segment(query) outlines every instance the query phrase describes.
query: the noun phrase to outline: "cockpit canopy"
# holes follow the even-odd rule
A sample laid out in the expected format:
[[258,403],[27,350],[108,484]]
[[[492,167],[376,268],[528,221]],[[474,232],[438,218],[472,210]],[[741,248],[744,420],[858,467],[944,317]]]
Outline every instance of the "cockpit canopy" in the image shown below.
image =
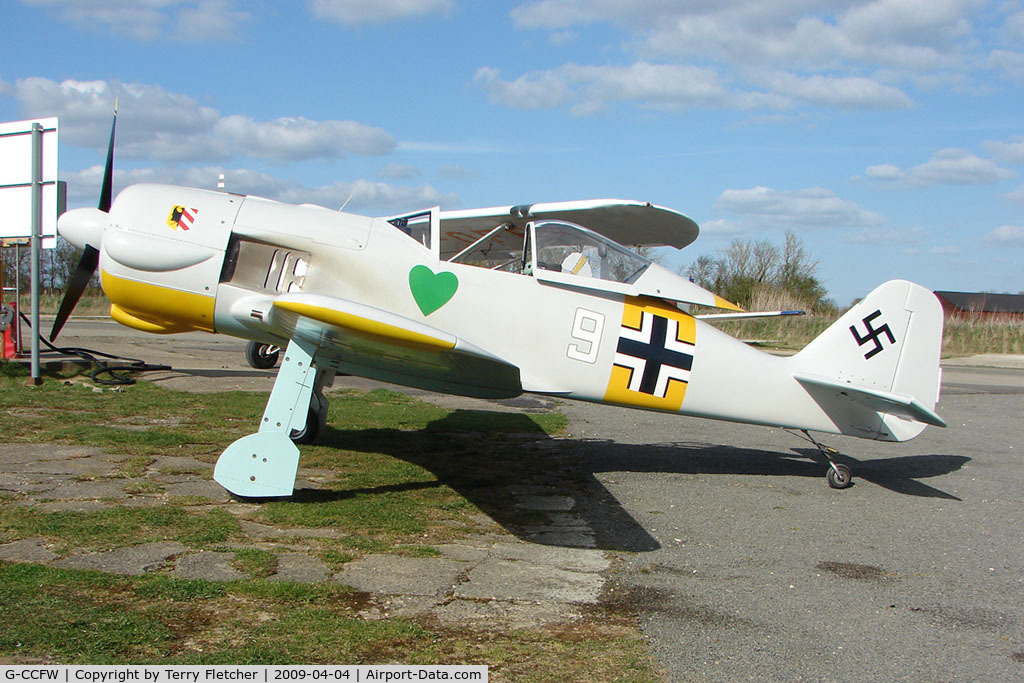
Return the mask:
[[566,221],[545,221],[533,223],[534,255],[533,268],[543,270],[627,284],[633,284],[651,264],[650,260],[590,230]]
[[[734,309],[735,306],[612,239],[607,234],[676,236],[678,244],[688,244],[697,233],[696,224],[680,214],[650,205],[607,200],[603,201],[514,207],[500,220],[501,211],[440,212],[436,209],[386,219],[389,224],[441,260],[532,277],[548,285],[632,296],[651,296],[671,301]],[[601,232],[567,220],[560,213],[595,221]],[[650,238],[645,242],[652,245],[660,241]]]
[[[539,221],[529,224],[524,231],[503,227],[493,231],[450,259],[452,261],[530,275],[543,271],[631,284],[651,265],[650,260],[586,228],[567,221]],[[519,232],[519,248],[510,248],[510,233]]]

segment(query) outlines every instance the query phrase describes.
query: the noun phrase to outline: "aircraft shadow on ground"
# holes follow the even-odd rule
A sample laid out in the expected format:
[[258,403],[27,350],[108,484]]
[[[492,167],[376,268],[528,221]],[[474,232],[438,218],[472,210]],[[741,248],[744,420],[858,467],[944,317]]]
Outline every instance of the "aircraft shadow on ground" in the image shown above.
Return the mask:
[[[449,486],[509,532],[532,542],[569,546],[574,544],[536,531],[544,522],[544,513],[518,506],[517,493],[572,497],[574,505],[566,512],[594,531],[599,548],[645,553],[661,545],[630,515],[600,481],[598,474],[616,472],[670,474],[752,475],[771,477],[808,477],[823,479],[828,465],[813,447],[774,451],[695,443],[624,444],[609,440],[550,438],[528,415],[460,409],[420,430],[376,429],[349,431],[326,428],[318,443],[328,447],[389,455],[419,466],[433,473],[437,481],[399,483],[355,489],[297,489],[293,499],[307,502],[328,501],[359,495]],[[835,459],[853,468],[854,477],[905,495],[960,500],[954,496],[919,481],[957,471],[971,460],[967,456],[919,455],[861,461],[839,454]]]

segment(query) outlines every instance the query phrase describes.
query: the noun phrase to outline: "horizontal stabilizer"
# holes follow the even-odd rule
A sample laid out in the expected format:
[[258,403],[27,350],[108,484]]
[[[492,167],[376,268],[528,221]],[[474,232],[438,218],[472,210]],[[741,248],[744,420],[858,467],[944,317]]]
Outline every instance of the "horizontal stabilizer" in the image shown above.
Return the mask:
[[947,426],[944,420],[933,411],[911,396],[862,387],[822,377],[796,373],[793,377],[803,384],[834,391],[838,394],[852,399],[879,413],[896,415],[930,425],[941,427]]

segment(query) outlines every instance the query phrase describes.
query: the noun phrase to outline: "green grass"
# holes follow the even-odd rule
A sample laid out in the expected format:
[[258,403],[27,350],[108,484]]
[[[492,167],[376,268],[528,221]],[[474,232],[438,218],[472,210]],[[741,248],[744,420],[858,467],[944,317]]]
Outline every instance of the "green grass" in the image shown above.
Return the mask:
[[160,455],[189,456],[211,465],[226,445],[255,429],[266,397],[255,393],[198,394],[178,392],[141,382],[120,392],[94,393],[87,383],[49,379],[40,387],[27,387],[22,374],[0,367],[0,426],[8,442],[96,445],[117,461],[109,476],[123,482],[128,494],[146,495],[145,507],[117,506],[92,512],[48,511],[0,498],[0,542],[32,537],[44,537],[58,555],[103,550],[154,541],[177,541],[192,549],[234,552],[233,566],[251,578],[230,582],[183,580],[164,573],[131,577],[0,562],[0,600],[6,615],[0,626],[0,660],[7,662],[214,664],[219,663],[474,663],[491,665],[492,680],[653,680],[646,648],[629,616],[601,612],[570,627],[540,628],[501,633],[444,628],[430,620],[362,618],[372,598],[334,583],[302,584],[266,580],[276,567],[275,553],[262,546],[245,548],[239,519],[324,530],[325,537],[284,539],[288,552],[298,549],[319,557],[333,570],[369,553],[389,552],[420,557],[438,556],[435,545],[456,540],[480,523],[469,519],[480,509],[509,526],[530,512],[517,512],[505,488],[511,483],[549,483],[552,465],[548,451],[526,446],[565,430],[566,418],[558,413],[523,414],[486,411],[451,411],[390,391],[332,393],[329,425],[316,446],[302,446],[302,465],[317,469],[320,489],[299,491],[295,498],[226,511],[235,503],[203,506],[198,498],[163,494],[152,474],[170,472],[160,464]]
[[974,321],[953,319],[946,322],[943,343],[943,355],[947,357],[955,357],[986,353],[1009,354],[1024,354],[1024,320],[978,320]]
[[25,388],[19,378],[21,373],[9,373],[0,377],[0,426],[8,442],[40,442],[89,444],[109,452],[137,456],[164,454],[199,456],[217,454],[231,441],[252,431],[263,409],[267,397],[251,392],[229,392],[213,394],[197,394],[173,391],[143,382],[120,391],[94,392],[91,384],[77,379],[62,381],[48,378],[40,387]]
[[273,575],[277,569],[277,562],[276,555],[269,551],[257,548],[249,548],[234,551],[235,557],[231,564],[236,569],[254,578],[263,578]]
[[[945,321],[942,348],[942,357],[947,358],[989,353],[1004,354],[1024,354],[1024,320],[1008,321],[1004,320],[978,321],[953,319]],[[713,324],[730,335],[742,340],[757,340],[763,342],[765,347],[791,351],[800,350],[828,327],[837,318],[823,315],[807,315],[798,317],[757,319],[719,322]]]
[[218,509],[201,512],[190,512],[174,506],[146,507],[114,507],[93,512],[44,512],[25,506],[7,504],[0,506],[0,538],[7,540],[39,536],[51,539],[57,543],[58,552],[66,553],[72,550],[98,551],[156,541],[177,541],[193,547],[202,547],[223,542],[241,533],[238,521],[228,512]]
[[640,635],[624,619],[612,613],[601,614],[593,623],[550,629],[523,630],[506,633],[451,630],[404,618],[366,620],[358,615],[368,605],[367,596],[331,583],[308,585],[252,579],[227,583],[177,579],[162,575],[127,577],[0,562],[0,604],[5,605],[5,618],[0,627],[0,655],[6,663],[129,664],[362,664],[399,662],[413,664],[489,664],[492,680],[619,680],[648,681],[656,679]]
[[[162,576],[135,578],[0,562],[0,603],[5,605],[5,618],[0,630],[0,654],[22,658],[54,660],[63,663],[124,664],[157,662],[164,664],[243,663],[321,663],[352,660],[359,664],[384,651],[396,656],[413,641],[423,638],[426,632],[411,620],[365,621],[354,614],[365,600],[339,586],[307,587],[246,582],[229,584],[173,579]],[[255,614],[251,609],[254,598],[261,603]]]
[[[357,555],[425,536],[443,542],[454,532],[443,522],[459,518],[479,508],[492,513],[512,508],[500,490],[510,482],[522,483],[534,469],[540,473],[548,466],[544,457],[520,447],[523,442],[546,438],[565,429],[566,418],[558,413],[525,414],[482,411],[450,411],[396,392],[379,390],[368,392],[337,392],[331,395],[330,423],[316,445],[302,447],[301,465],[329,472],[321,489],[298,490],[291,499],[265,503],[249,516],[256,522],[322,528],[351,534],[352,538],[321,544],[317,549]],[[230,442],[254,430],[266,397],[250,392],[199,394],[174,391],[142,382],[121,392],[96,393],[82,382],[47,381],[41,387],[27,387],[16,378],[0,378],[0,427],[10,443],[19,441],[91,445],[124,457],[113,476],[128,480],[124,486],[128,494],[161,494],[161,485],[145,477],[149,467],[160,471],[159,455],[190,456],[211,464]],[[238,536],[237,521],[226,513],[210,511],[203,520],[192,519],[184,507],[199,501],[179,498],[156,508],[120,508],[90,513],[44,513],[21,506],[0,506],[0,535],[10,538],[37,535],[64,539],[62,547],[104,549],[129,541],[172,540],[208,546]]]

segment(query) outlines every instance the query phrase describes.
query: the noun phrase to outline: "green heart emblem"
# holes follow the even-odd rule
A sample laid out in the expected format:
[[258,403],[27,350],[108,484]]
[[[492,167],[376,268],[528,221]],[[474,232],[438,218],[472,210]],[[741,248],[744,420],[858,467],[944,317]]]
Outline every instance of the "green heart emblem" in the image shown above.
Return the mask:
[[435,273],[425,265],[416,265],[409,271],[409,283],[410,289],[417,304],[424,316],[428,316],[442,307],[451,300],[458,288],[458,280],[455,274],[450,272]]

